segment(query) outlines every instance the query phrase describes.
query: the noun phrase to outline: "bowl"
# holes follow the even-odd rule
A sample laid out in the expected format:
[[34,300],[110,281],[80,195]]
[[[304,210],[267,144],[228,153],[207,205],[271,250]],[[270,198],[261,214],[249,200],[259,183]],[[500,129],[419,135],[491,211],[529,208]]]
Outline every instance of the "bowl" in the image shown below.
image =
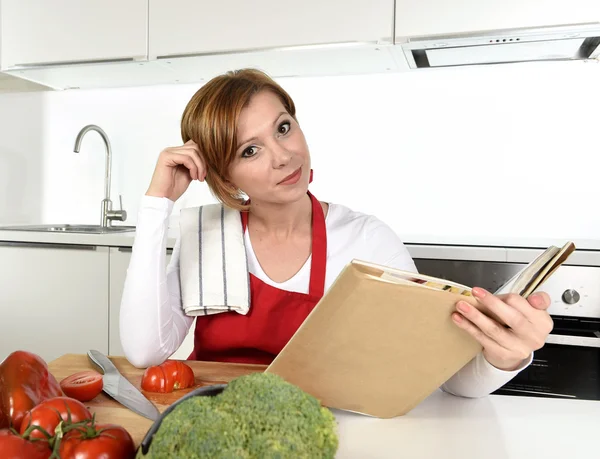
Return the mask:
[[148,452],[154,436],[158,430],[164,418],[170,414],[180,403],[192,397],[203,396],[215,396],[221,393],[227,386],[227,384],[217,384],[215,385],[201,387],[190,392],[169,406],[152,425],[141,442],[138,448],[138,452],[141,451],[142,455],[146,455]]

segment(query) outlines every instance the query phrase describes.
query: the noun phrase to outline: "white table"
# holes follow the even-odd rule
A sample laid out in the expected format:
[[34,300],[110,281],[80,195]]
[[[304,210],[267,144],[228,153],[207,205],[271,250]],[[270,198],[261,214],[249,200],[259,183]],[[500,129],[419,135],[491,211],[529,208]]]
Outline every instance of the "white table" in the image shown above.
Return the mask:
[[478,399],[465,399],[437,391],[406,415],[390,419],[378,419],[337,410],[333,411],[339,423],[340,444],[337,458],[393,458],[504,459],[508,458],[529,459],[538,458],[585,459],[600,458],[600,401],[590,401],[492,395]]

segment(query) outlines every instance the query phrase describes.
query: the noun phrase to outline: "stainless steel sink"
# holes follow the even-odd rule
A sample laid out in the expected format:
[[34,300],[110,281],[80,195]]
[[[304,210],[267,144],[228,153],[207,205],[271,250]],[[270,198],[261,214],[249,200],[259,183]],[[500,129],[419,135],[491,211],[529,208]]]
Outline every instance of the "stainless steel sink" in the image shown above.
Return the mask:
[[119,226],[105,227],[98,225],[59,224],[55,225],[48,224],[50,225],[30,225],[8,226],[0,226],[0,230],[17,231],[48,232],[80,233],[89,233],[98,234],[113,233],[135,231],[136,226]]

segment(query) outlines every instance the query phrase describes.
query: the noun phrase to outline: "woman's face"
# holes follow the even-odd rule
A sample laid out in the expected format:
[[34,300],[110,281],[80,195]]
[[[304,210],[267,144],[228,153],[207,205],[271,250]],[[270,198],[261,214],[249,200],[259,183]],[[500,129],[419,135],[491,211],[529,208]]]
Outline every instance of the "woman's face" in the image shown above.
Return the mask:
[[237,127],[238,146],[235,159],[229,169],[230,181],[245,193],[255,202],[266,202],[276,204],[283,204],[295,201],[303,197],[307,192],[310,173],[310,156],[304,135],[297,122],[288,114],[279,98],[273,92],[265,90],[258,93],[252,97],[248,106],[242,110]]

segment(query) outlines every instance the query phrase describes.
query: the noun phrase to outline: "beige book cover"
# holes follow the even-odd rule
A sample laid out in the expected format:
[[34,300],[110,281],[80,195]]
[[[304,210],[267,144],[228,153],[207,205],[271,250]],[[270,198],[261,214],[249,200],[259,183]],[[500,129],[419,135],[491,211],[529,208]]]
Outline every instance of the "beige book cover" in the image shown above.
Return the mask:
[[[345,267],[331,287],[266,371],[277,374],[318,398],[326,406],[382,418],[389,418],[404,415],[437,389],[482,350],[479,343],[453,323],[451,316],[457,302],[462,299],[491,317],[499,319],[488,311],[472,296],[470,287],[427,276],[354,260]],[[576,248],[570,241],[561,249],[551,247],[527,266],[502,288],[505,293],[527,291],[526,296],[540,286],[568,257]]]

